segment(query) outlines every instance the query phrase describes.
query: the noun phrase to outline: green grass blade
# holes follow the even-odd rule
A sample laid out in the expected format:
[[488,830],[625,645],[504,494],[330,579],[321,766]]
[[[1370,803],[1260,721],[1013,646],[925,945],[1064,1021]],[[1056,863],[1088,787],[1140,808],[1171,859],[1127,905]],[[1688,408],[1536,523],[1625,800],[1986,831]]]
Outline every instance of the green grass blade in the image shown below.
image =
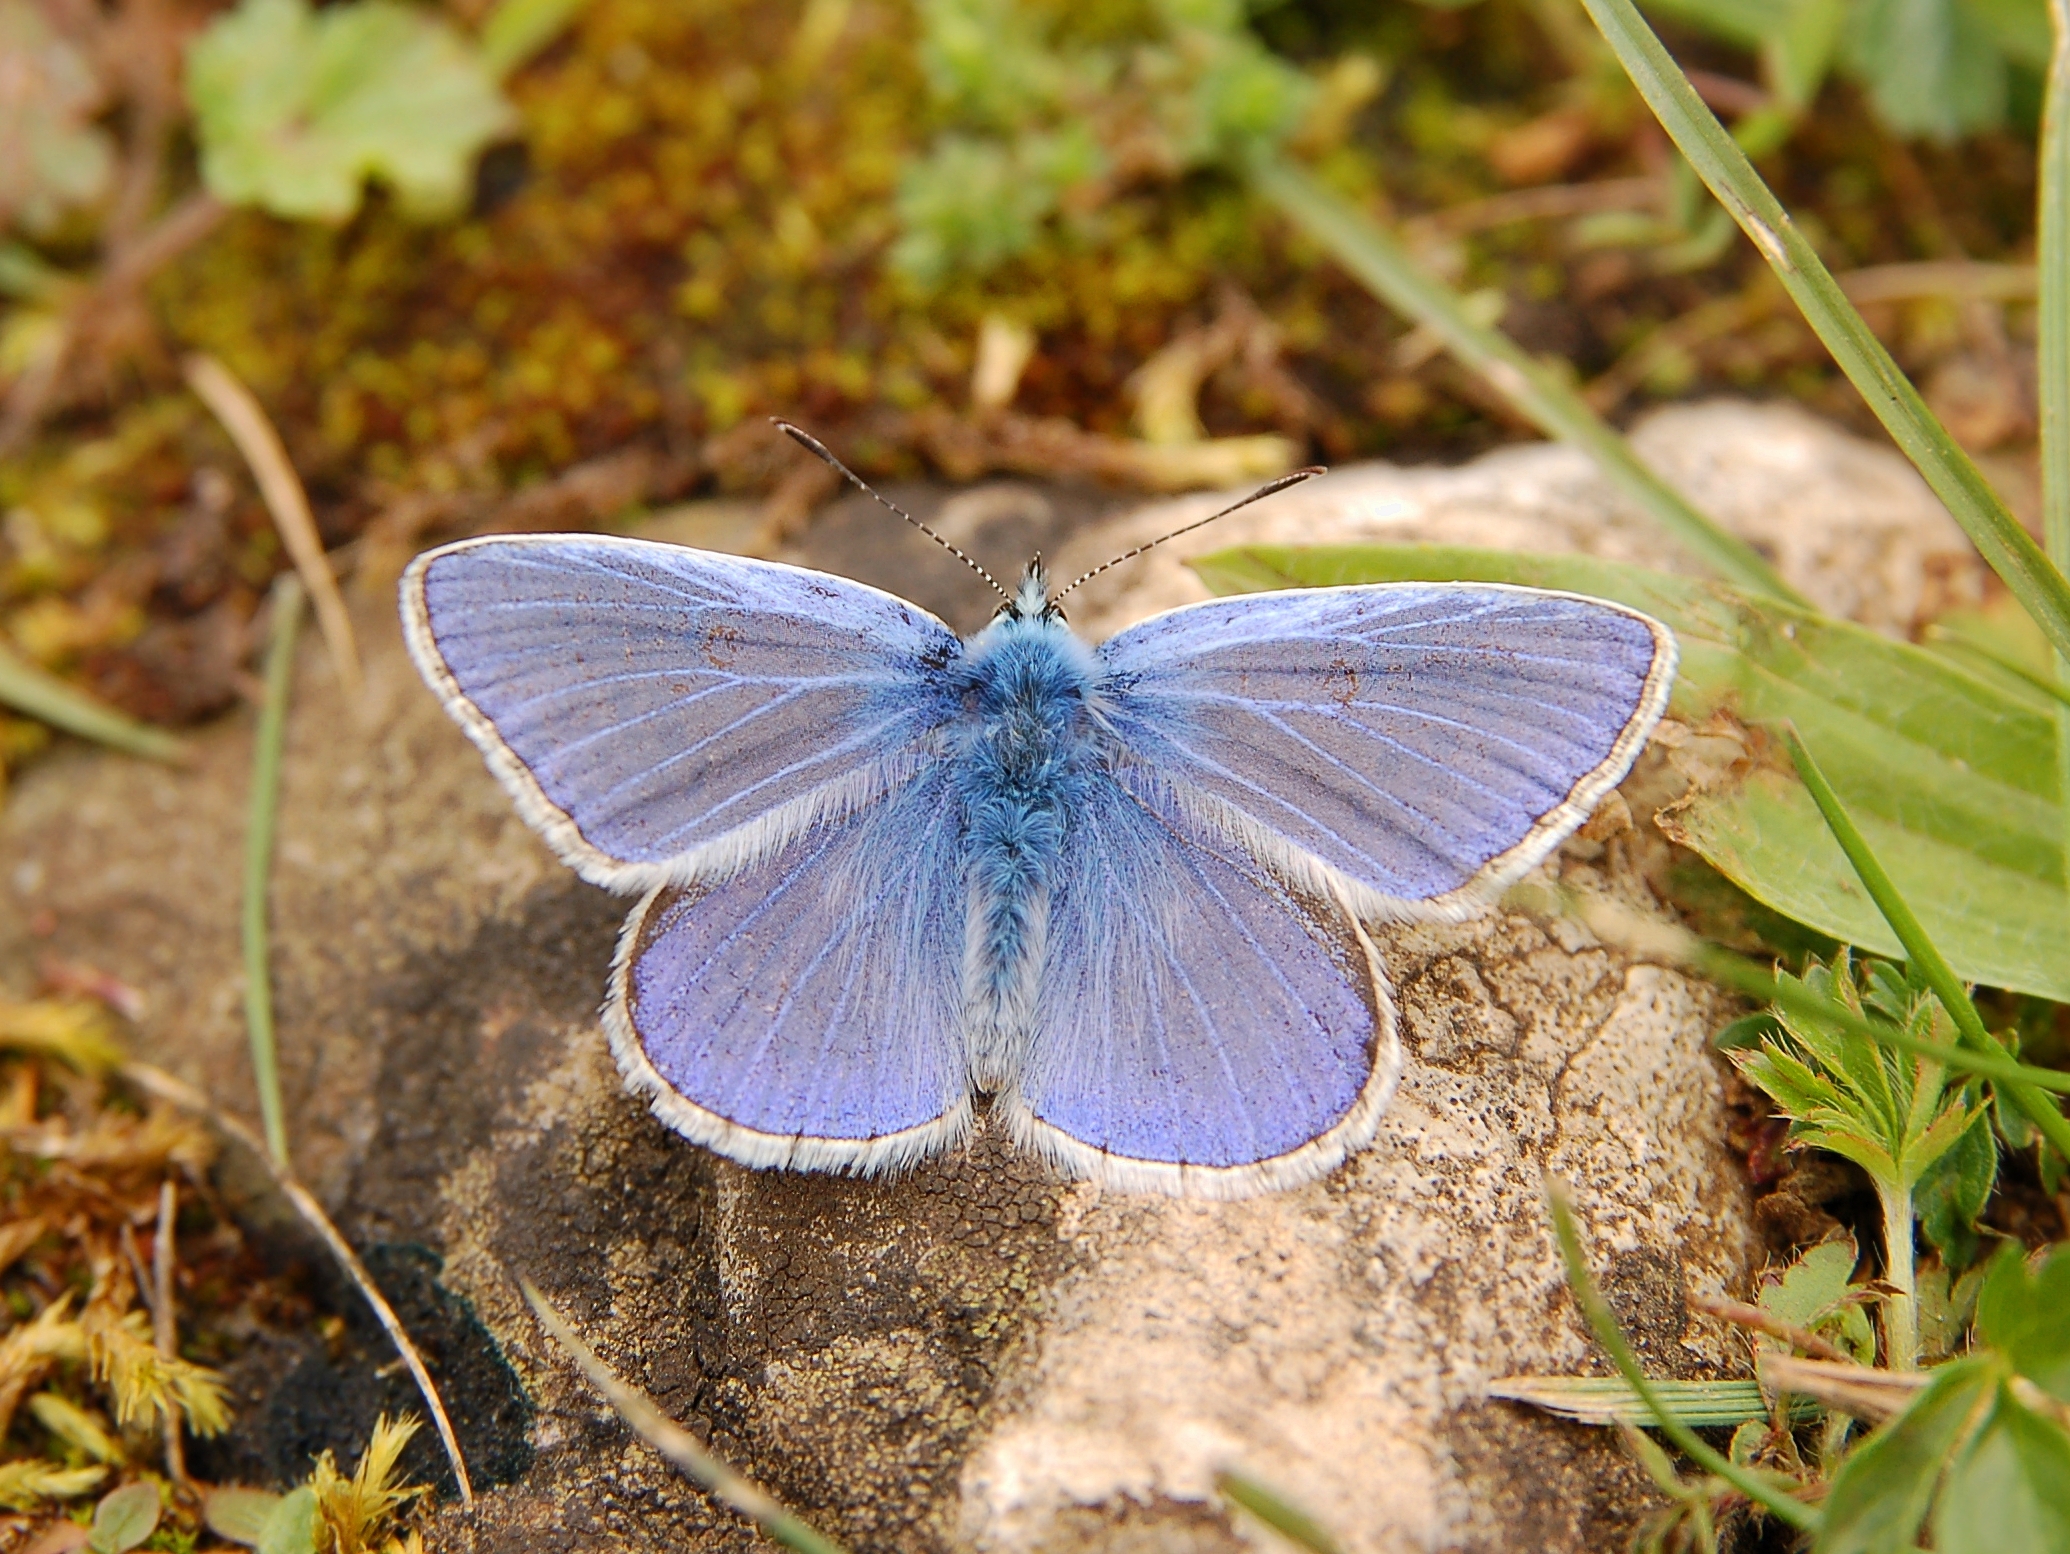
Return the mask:
[[[1796,770],[1864,885],[1917,968],[1954,1020],[1963,1043],[1980,1053],[2000,1051],[1952,967],[1938,950],[1860,832],[1796,729],[1785,729],[1785,738]],[[2070,1124],[2057,1105],[2026,1084],[2007,1084],[2007,1095],[2066,1159],[2070,1159]]]
[[66,732],[149,759],[172,762],[184,760],[188,749],[175,737],[124,716],[0,645],[0,703]]
[[2059,567],[2070,567],[2070,0],[2051,0],[2050,11],[2054,34],[2040,144],[2037,279],[2038,324],[2037,331],[2039,421],[2044,533],[2047,552]]
[[[2037,346],[2040,464],[2045,549],[2059,569],[2070,570],[2070,0],[2050,0],[2052,42],[2039,150],[2039,193],[2037,223]],[[2066,826],[2070,828],[2070,714],[2056,713],[2058,778]],[[2058,686],[2070,686],[2070,656],[2058,648],[2053,669]]]
[[1547,1184],[1548,1205],[1574,1297],[1597,1340],[1648,1410],[1653,1424],[1703,1470],[1727,1482],[1782,1521],[1799,1530],[1814,1531],[1820,1526],[1820,1514],[1757,1473],[1740,1466],[1716,1451],[1673,1415],[1642,1371],[1597,1285],[1581,1248],[1578,1228],[1565,1189],[1551,1178]]
[[1226,1470],[1217,1476],[1217,1488],[1226,1499],[1239,1506],[1297,1547],[1313,1554],[1342,1554],[1341,1545],[1312,1517],[1269,1487],[1234,1470]]
[[1751,546],[1724,530],[1636,457],[1624,438],[1597,415],[1574,389],[1497,330],[1474,321],[1451,289],[1425,271],[1386,229],[1302,170],[1278,159],[1262,158],[1251,166],[1253,186],[1390,307],[1439,333],[1453,355],[1478,374],[1550,436],[1578,446],[1593,457],[1613,482],[1688,550],[1724,578],[1750,591],[1804,603]]
[[2070,657],[2070,583],[2006,508],[1975,464],[1934,417],[1911,383],[1851,304],[1738,145],[1705,105],[1630,0],[1581,0],[1669,136],[1766,259],[1833,356],[1899,445],[2060,654]]
[[[1506,1377],[1489,1384],[1489,1397],[1524,1403],[1583,1424],[1608,1425],[1620,1422],[1645,1425],[1654,1417],[1647,1404],[1622,1377]],[[1654,1380],[1651,1384],[1658,1406],[1691,1428],[1723,1427],[1769,1417],[1770,1405],[1755,1379],[1697,1380]],[[1792,1416],[1808,1419],[1820,1411],[1810,1400],[1797,1400]]]
[[264,696],[256,730],[245,848],[242,915],[246,1023],[253,1073],[267,1148],[276,1166],[285,1172],[289,1166],[271,993],[268,903],[279,794],[281,761],[295,645],[303,612],[305,593],[292,573],[284,573],[273,586],[270,631],[265,661]]

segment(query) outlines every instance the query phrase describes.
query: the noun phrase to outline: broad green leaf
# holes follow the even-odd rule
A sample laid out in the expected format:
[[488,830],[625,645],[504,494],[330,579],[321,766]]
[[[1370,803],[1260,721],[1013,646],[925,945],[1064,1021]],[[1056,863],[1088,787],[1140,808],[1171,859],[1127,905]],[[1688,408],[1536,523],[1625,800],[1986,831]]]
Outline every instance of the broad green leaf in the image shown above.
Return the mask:
[[1990,30],[1962,0],[1857,0],[1843,45],[1843,57],[1849,71],[1863,83],[1883,122],[1900,133],[1952,140],[1968,133],[1998,127],[2005,115],[2007,80],[2005,62]]
[[1848,1350],[1866,1360],[1874,1356],[1874,1334],[1862,1305],[1849,1298],[1855,1291],[1850,1281],[1860,1254],[1853,1240],[1844,1236],[1818,1244],[1805,1252],[1773,1283],[1764,1283],[1757,1296],[1759,1307],[1794,1325],[1815,1332],[1823,1328],[1834,1329]]
[[247,0],[217,18],[188,49],[187,90],[196,115],[203,179],[210,191],[229,203],[254,204],[283,217],[342,221],[358,208],[364,179],[376,176],[392,186],[405,209],[423,216],[451,215],[465,205],[475,153],[515,121],[481,54],[432,13],[386,0],[355,0],[313,12],[304,0]]
[[1963,1267],[1975,1260],[1977,1241],[1974,1224],[1988,1202],[1998,1171],[1998,1148],[1988,1112],[1979,1112],[1954,1145],[1930,1166],[1921,1177],[1914,1194],[1914,1208],[1924,1234],[1951,1267]]
[[317,1541],[318,1501],[314,1490],[306,1484],[281,1498],[268,1517],[256,1545],[257,1554],[315,1554]]
[[277,1493],[238,1486],[226,1486],[209,1491],[203,1502],[204,1521],[210,1530],[226,1540],[248,1546],[256,1546],[262,1539],[269,1519],[285,1497]]
[[1947,1364],[1910,1405],[1848,1456],[1833,1481],[1814,1548],[1817,1554],[1904,1554],[1913,1547],[1919,1526],[1927,1514],[1941,1467],[1997,1387],[2001,1372],[1995,1357],[1979,1356]]
[[[1672,709],[1694,723],[1725,711],[1752,725],[1792,720],[1819,755],[1830,781],[1934,941],[1964,979],[2070,1002],[2070,894],[2065,891],[2051,702],[2018,686],[1989,680],[1938,654],[1773,601],[1755,602],[1723,585],[1580,557],[1544,557],[1446,547],[1251,547],[1200,558],[1194,567],[1217,592],[1393,580],[1482,580],[1558,588],[1615,600],[1649,612],[1674,630],[1683,654]],[[1835,938],[1896,959],[1903,952],[1794,774],[1759,759],[1718,787],[1697,794],[1662,818],[1663,827],[1760,902]]]
[[2003,54],[2012,61],[2037,72],[2046,70],[2050,57],[2052,42],[2047,0],[1964,0],[1965,5]]
[[140,1481],[118,1488],[102,1498],[96,1506],[87,1547],[93,1554],[125,1554],[148,1540],[157,1527],[161,1512],[161,1500],[157,1486]]
[[1978,1296],[1977,1331],[1983,1341],[2003,1351],[2016,1371],[2059,1399],[2070,1402],[2070,1244],[2059,1244],[2039,1263],[2030,1263],[2016,1244],[2007,1243],[1992,1260]]
[[550,44],[565,28],[584,0],[500,0],[480,26],[479,47],[485,64],[497,78],[505,76]]
[[2060,1425],[2029,1410],[2002,1385],[1990,1420],[1949,1469],[1934,1514],[1935,1549],[1941,1554],[2059,1554],[2070,1549],[2070,1437]]

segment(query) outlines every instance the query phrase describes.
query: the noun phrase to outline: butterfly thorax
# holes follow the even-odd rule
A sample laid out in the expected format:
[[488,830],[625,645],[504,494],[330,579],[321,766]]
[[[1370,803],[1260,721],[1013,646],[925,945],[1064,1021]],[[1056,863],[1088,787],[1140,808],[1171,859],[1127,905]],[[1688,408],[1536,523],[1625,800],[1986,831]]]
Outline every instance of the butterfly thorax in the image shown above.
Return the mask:
[[1098,694],[1101,667],[1095,653],[1054,614],[1009,609],[972,640],[955,670],[960,707],[950,738],[964,823],[964,855],[970,914],[967,933],[966,1007],[973,1077],[988,1090],[1014,1070],[1013,1054],[1025,1031],[1055,872],[1069,842],[1068,823],[1099,760],[1090,713]]

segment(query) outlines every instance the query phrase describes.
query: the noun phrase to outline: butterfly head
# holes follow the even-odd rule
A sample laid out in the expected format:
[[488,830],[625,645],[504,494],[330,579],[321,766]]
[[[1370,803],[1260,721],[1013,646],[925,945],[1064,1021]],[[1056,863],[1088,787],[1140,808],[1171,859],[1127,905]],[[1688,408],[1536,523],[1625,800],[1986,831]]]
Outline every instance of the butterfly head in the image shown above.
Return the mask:
[[1047,577],[1039,552],[1027,565],[1013,594],[1001,608],[1000,615],[1017,621],[1051,622],[1064,619],[1062,608],[1050,597]]

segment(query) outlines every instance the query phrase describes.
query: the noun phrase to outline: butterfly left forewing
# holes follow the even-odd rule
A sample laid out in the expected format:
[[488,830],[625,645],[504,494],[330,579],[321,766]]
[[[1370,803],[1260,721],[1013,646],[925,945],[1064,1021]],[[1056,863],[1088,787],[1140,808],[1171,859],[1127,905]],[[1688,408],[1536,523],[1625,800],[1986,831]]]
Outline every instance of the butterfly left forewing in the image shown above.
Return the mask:
[[534,825],[569,864],[595,883],[629,892],[687,878],[782,844],[807,826],[873,800],[909,777],[939,720],[938,671],[959,649],[947,627],[916,607],[864,585],[791,566],[598,535],[503,535],[459,542],[419,556],[402,579],[402,616],[415,663]]
[[1344,900],[1303,890],[1233,845],[1188,840],[1169,792],[1130,793],[1102,778],[1085,789],[1052,890],[1023,1068],[998,1104],[1016,1137],[1069,1173],[1126,1189],[1232,1198],[1313,1179],[1368,1141],[1393,1090],[1400,1064],[1393,1007],[1371,943]]
[[1676,659],[1668,630],[1635,610],[1574,595],[1482,584],[1384,584],[1245,596],[1176,609],[1118,634],[1100,649],[1109,677],[1106,712],[1123,784],[1171,784],[1194,834],[1228,839],[1312,884],[1340,883],[1366,917],[1461,917],[1479,909],[1575,829],[1630,767],[1666,704]]

